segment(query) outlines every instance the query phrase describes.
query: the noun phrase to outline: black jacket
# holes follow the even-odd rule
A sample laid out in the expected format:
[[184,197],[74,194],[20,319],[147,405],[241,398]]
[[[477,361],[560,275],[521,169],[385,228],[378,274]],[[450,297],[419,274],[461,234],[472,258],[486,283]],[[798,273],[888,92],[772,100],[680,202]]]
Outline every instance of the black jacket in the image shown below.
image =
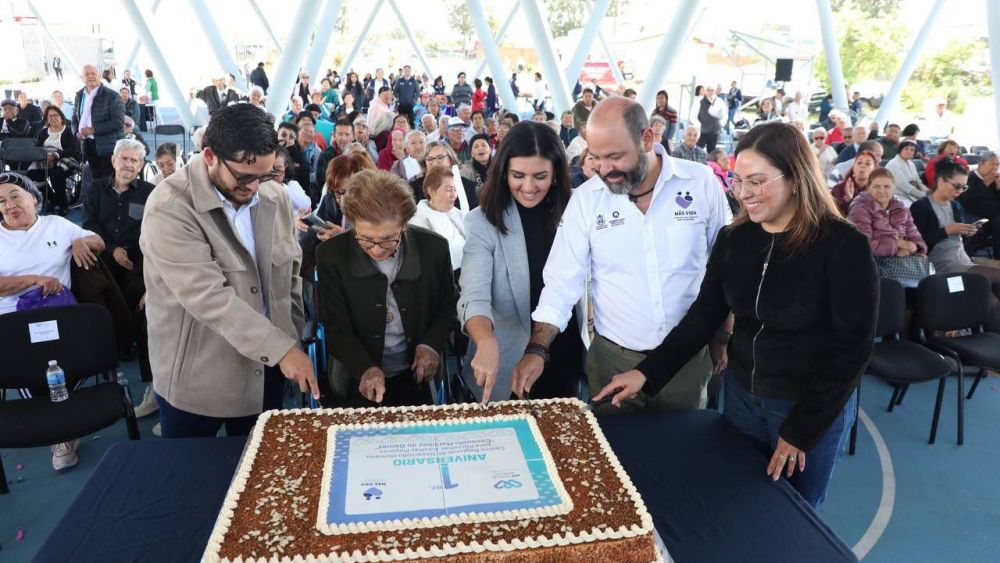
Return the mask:
[[645,392],[655,394],[708,342],[731,310],[736,319],[728,349],[730,370],[738,383],[759,396],[797,401],[778,432],[781,438],[807,453],[817,445],[847,403],[867,365],[873,347],[879,287],[878,271],[865,236],[844,220],[830,220],[821,226],[820,233],[806,250],[792,255],[781,243],[782,234],[772,235],[753,222],[719,232],[699,294],[683,319],[637,367],[647,378]]
[[134,259],[141,254],[139,243],[144,206],[154,186],[138,178],[131,183],[130,189],[120,195],[116,194],[109,178],[95,180],[86,196],[83,214],[83,227],[99,235],[104,241],[109,259],[115,248],[122,247],[128,252],[130,259]]
[[[368,368],[381,365],[385,335],[387,279],[373,264],[357,242],[352,229],[321,244],[317,250],[318,288],[320,318],[326,328],[327,345],[331,355],[341,363],[356,382]],[[454,280],[447,240],[425,229],[410,226],[405,228],[403,236],[403,262],[392,288],[401,315],[408,345],[408,358],[413,358],[416,346],[423,343],[436,350],[443,350],[449,334],[458,327],[456,305],[458,296]]]
[[[929,251],[939,242],[949,236],[940,223],[933,209],[929,196],[925,197],[913,203],[910,210],[915,225],[926,242]],[[952,200],[951,205],[954,217],[957,222],[964,222],[964,208],[958,200]]]
[[[57,152],[58,158],[71,157],[79,160],[82,158],[81,145],[73,131],[71,126],[67,123],[60,136],[60,143],[63,149]],[[42,128],[35,139],[38,146],[43,146],[44,142],[48,139],[49,133],[48,128]]]
[[266,95],[269,87],[269,81],[266,72],[263,67],[257,66],[250,74],[250,82],[253,84],[262,88]]
[[[102,83],[95,91],[91,109],[91,120],[94,131],[94,138],[97,155],[112,155],[116,142],[124,137],[124,122],[125,108],[119,93]],[[84,94],[87,88],[83,88],[76,93],[72,120],[74,131],[80,131],[80,122],[85,104]]]
[[991,185],[987,186],[977,172],[970,172],[968,176],[968,190],[958,197],[958,201],[972,214],[980,218],[986,218],[992,221],[1000,220],[1000,189],[996,180]]
[[222,108],[239,101],[239,96],[234,90],[227,88],[224,92],[221,100],[217,88],[213,85],[209,85],[198,92],[197,96],[206,104],[209,114],[213,114]]

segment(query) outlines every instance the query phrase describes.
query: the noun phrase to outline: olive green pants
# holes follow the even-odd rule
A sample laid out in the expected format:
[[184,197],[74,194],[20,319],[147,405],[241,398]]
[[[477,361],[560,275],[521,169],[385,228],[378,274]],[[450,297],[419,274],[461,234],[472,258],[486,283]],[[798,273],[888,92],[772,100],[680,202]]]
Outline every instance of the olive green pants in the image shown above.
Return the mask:
[[[652,397],[641,392],[635,398],[623,402],[619,409],[609,403],[596,408],[595,415],[628,414],[645,411],[672,411],[695,410],[704,408],[707,402],[706,388],[712,372],[712,362],[706,346],[692,358],[659,393]],[[645,358],[645,354],[624,348],[598,334],[593,340],[587,353],[585,368],[591,397],[595,395],[609,383],[614,375],[631,370]]]

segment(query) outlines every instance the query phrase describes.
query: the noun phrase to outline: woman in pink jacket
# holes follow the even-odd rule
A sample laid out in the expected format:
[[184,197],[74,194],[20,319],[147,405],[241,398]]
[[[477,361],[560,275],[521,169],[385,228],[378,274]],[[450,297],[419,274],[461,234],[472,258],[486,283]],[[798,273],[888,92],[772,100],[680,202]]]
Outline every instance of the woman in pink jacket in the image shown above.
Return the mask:
[[848,218],[868,239],[873,254],[878,257],[919,255],[926,256],[927,247],[920,233],[915,226],[912,216],[906,206],[894,197],[895,188],[892,173],[885,169],[877,169],[869,175],[866,190],[857,195],[851,203]]

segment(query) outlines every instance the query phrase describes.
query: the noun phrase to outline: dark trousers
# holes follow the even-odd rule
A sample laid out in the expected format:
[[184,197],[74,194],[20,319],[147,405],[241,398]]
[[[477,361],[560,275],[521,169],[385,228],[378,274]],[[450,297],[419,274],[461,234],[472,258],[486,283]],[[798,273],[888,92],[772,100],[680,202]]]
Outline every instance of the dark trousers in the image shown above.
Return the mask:
[[713,133],[702,132],[696,145],[703,148],[710,153],[715,150],[719,136],[719,132],[717,131]]
[[137,250],[128,251],[129,258],[133,264],[132,270],[128,270],[117,263],[109,253],[104,258],[120,291],[125,299],[130,311],[134,311],[137,307],[139,301],[145,292],[143,272],[143,261],[141,255]]
[[397,105],[397,114],[406,115],[409,123],[411,127],[415,127],[414,120],[413,102],[399,102]]
[[[171,438],[214,437],[224,425],[227,436],[248,436],[259,415],[227,418],[206,416],[183,411],[172,406],[163,398],[156,393],[155,397],[159,407],[162,438]],[[265,372],[263,411],[282,408],[285,379],[278,367],[266,367]]]
[[361,394],[357,381],[352,387],[348,400],[349,407],[411,406],[432,404],[432,398],[428,381],[417,383],[411,371],[407,370],[393,377],[385,377],[385,391],[381,404],[370,401]]
[[148,327],[145,309],[137,309],[135,310],[134,321],[136,336],[136,343],[137,355],[140,371],[140,378],[143,383],[152,383],[152,374],[149,359],[148,334]]
[[114,172],[111,160],[112,154],[102,155],[98,154],[95,141],[92,139],[85,139],[83,148],[85,157],[90,166],[93,179],[99,178],[110,177]]
[[[48,196],[47,203],[60,208],[68,208],[67,187],[67,182],[68,174],[62,169],[56,166],[48,168],[47,176],[51,189]],[[41,169],[37,169],[27,171],[27,175],[33,180],[40,182],[44,181],[46,177],[46,171]]]

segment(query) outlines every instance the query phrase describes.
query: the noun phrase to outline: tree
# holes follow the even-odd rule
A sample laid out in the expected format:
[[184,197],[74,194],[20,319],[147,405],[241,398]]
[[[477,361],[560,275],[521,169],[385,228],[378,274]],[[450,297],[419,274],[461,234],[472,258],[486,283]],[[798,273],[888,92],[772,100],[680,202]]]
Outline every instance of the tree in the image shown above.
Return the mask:
[[461,38],[463,54],[465,54],[468,45],[475,32],[471,16],[465,1],[459,0],[452,3],[448,12],[448,22],[450,27],[454,30],[456,30]]
[[553,37],[561,37],[565,36],[572,30],[583,26],[589,14],[589,10],[581,9],[585,4],[582,7],[580,0],[545,0],[544,4]]
[[[873,22],[856,9],[839,11],[838,42],[844,81],[849,85],[865,79],[891,80],[898,68],[904,38],[907,33],[905,29],[892,25],[881,25],[877,22]],[[829,92],[830,85],[825,56],[820,58],[814,66],[814,75]]]
[[876,18],[890,16],[896,13],[899,9],[900,0],[833,0],[831,3],[832,8],[835,13],[848,9],[855,9],[861,12],[868,18]]
[[965,96],[986,96],[992,94],[992,85],[988,73],[975,67],[974,60],[976,54],[985,52],[989,49],[984,38],[965,41],[956,39],[950,42],[946,47],[930,56],[926,56],[915,70],[901,96],[904,107],[912,111],[919,112],[925,109],[928,100],[943,98],[947,99],[949,108],[958,113],[963,113],[965,106]]

